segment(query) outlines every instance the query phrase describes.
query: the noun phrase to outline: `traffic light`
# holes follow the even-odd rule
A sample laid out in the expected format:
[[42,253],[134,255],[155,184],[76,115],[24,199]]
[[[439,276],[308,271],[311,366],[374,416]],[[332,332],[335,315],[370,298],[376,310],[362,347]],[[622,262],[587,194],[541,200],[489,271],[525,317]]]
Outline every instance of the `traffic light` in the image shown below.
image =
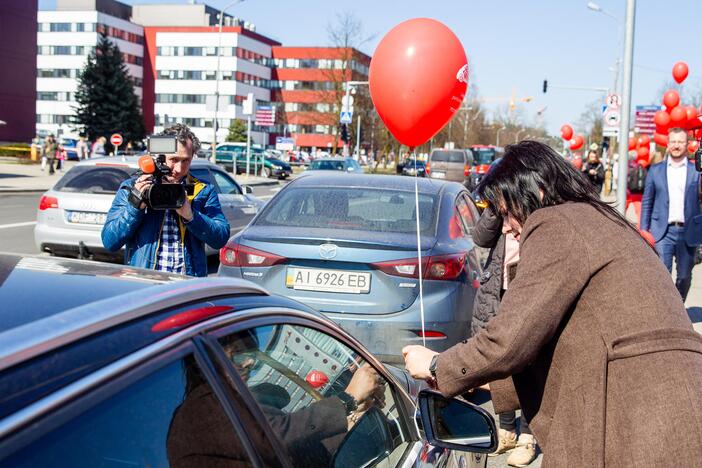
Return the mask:
[[546,93],[547,92],[547,88],[548,84],[547,80],[544,80],[543,83],[543,93]]

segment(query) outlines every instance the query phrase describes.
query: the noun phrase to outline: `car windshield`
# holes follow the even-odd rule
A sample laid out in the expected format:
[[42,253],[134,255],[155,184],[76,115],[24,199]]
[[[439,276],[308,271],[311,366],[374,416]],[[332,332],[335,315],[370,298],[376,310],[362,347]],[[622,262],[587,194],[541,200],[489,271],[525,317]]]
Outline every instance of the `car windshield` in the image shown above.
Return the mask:
[[492,163],[495,157],[495,150],[491,148],[472,148],[473,153],[475,156],[475,165],[481,165],[488,164]]
[[312,170],[333,170],[344,171],[344,162],[342,161],[320,160],[312,162],[309,169]]
[[[270,203],[265,211],[254,224],[260,226],[280,226],[322,228],[341,228],[345,229],[377,232],[416,233],[416,213],[414,192],[355,187],[335,188],[305,187],[303,188],[292,188]],[[423,235],[434,236],[437,207],[437,196],[419,193],[420,230]]]
[[431,160],[434,162],[449,162],[453,163],[457,162],[463,164],[465,160],[463,151],[455,150],[443,150],[439,151],[435,151],[431,156]]
[[65,192],[77,192],[99,194],[115,194],[122,182],[135,173],[137,169],[126,167],[86,166],[75,166],[55,185],[54,190]]
[[405,161],[405,166],[410,168],[414,166],[415,164],[415,162],[418,167],[423,167],[425,163],[421,160],[416,160],[416,163],[414,159],[409,159]]

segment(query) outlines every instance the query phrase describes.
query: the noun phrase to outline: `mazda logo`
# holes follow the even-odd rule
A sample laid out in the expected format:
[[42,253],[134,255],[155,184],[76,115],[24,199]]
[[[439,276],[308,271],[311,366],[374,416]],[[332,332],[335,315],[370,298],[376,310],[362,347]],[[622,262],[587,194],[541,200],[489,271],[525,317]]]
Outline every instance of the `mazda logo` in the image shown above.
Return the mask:
[[333,259],[337,254],[337,245],[327,243],[320,245],[319,252],[321,258],[326,259]]

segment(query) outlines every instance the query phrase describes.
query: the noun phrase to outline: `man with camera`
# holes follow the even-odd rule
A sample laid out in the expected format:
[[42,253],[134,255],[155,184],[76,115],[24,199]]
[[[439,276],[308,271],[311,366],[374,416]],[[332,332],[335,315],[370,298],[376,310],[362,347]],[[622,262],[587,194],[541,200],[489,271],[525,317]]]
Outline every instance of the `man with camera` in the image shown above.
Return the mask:
[[149,141],[149,155],[140,159],[140,172],[120,185],[102,231],[102,240],[106,250],[115,251],[126,245],[125,263],[133,266],[194,276],[207,276],[207,260],[204,243],[215,249],[221,248],[228,240],[230,229],[222,211],[216,192],[212,186],[194,178],[189,172],[193,156],[200,147],[199,140],[186,125],[176,124]]

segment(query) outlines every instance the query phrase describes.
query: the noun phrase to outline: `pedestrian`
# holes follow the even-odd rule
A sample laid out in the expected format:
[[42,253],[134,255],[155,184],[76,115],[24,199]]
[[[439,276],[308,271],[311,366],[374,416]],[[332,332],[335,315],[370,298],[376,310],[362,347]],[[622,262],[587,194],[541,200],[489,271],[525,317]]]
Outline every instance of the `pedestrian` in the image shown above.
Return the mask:
[[104,246],[110,251],[116,251],[125,246],[125,264],[133,266],[195,276],[207,276],[207,259],[205,251],[205,243],[214,249],[222,248],[228,239],[231,228],[225,218],[214,186],[194,178],[189,172],[192,160],[200,146],[199,140],[186,125],[177,124],[164,130],[163,135],[174,135],[177,140],[177,153],[166,155],[165,163],[172,172],[162,182],[175,184],[186,183],[193,186],[192,196],[188,196],[182,207],[174,210],[155,210],[148,208],[143,200],[144,193],[154,184],[150,174],[137,175],[123,182],[118,190],[108,214],[101,235]]
[[582,167],[582,171],[590,181],[595,188],[598,194],[601,193],[605,175],[604,172],[604,166],[600,160],[597,151],[592,149],[588,151],[587,160]]
[[90,156],[85,134],[80,134],[78,142],[76,144],[76,150],[77,156],[79,160],[85,160]]
[[64,144],[59,144],[56,151],[56,156],[57,164],[56,169],[58,172],[62,172],[63,165],[63,161],[67,159],[67,153],[63,145]]
[[687,132],[679,128],[674,128],[669,131],[666,158],[661,162],[650,167],[645,182],[645,188],[642,201],[641,230],[650,232],[655,243],[656,250],[667,269],[671,273],[673,257],[676,262],[676,286],[684,302],[690,289],[696,247],[702,243],[702,213],[700,209],[700,175],[695,169],[694,164],[687,159]]
[[[502,234],[502,218],[488,206],[484,210],[474,228],[472,238],[477,246],[490,249],[480,280],[480,286],[475,296],[471,326],[472,335],[477,335],[497,313],[502,298],[516,272],[519,259],[519,244],[512,234]],[[527,466],[537,457],[536,442],[524,416],[519,418],[519,435],[517,435],[516,410],[509,403],[514,401],[514,386],[511,378],[490,382],[489,387],[493,406],[499,422],[498,439],[499,443],[497,449],[491,455],[498,455],[512,450],[506,462],[512,466]],[[500,158],[493,165],[499,164]]]
[[99,136],[93,144],[91,150],[90,158],[97,157],[105,157],[106,155],[105,145],[107,140],[104,136]]
[[53,134],[49,134],[45,140],[42,156],[42,171],[46,165],[45,161],[47,161],[49,166],[49,174],[55,174],[54,165],[54,161],[56,156],[56,152],[58,148],[55,138]]
[[667,272],[653,250],[623,216],[601,200],[593,188],[572,166],[546,145],[530,140],[507,147],[502,163],[487,175],[478,189],[481,197],[503,217],[503,233],[512,233],[520,244],[520,259],[516,274],[504,295],[497,315],[475,336],[439,354],[416,344],[402,348],[406,367],[413,377],[430,381],[441,393],[450,397],[501,378],[512,376],[520,406],[545,455],[541,467],[670,466],[672,455],[676,466],[696,467],[702,459],[702,414],[702,393],[696,390],[702,387],[702,337],[693,328],[683,304]]

